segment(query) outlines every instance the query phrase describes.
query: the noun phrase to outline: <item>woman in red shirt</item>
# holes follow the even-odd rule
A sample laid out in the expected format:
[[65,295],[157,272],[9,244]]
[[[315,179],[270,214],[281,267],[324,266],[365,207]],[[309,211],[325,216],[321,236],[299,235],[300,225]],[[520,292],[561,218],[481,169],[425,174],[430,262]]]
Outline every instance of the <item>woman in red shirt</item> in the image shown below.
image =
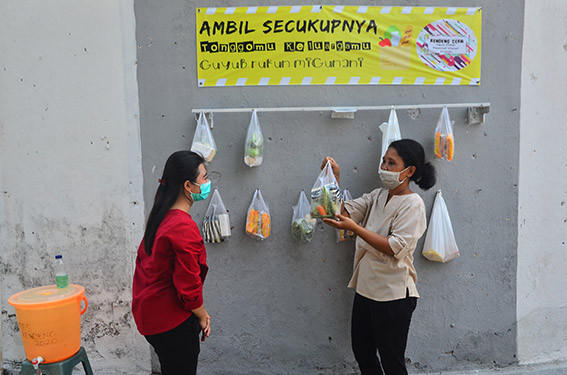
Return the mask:
[[167,160],[146,226],[144,237],[138,249],[133,284],[133,295],[132,308],[134,319],[139,331],[154,348],[159,358],[162,374],[196,374],[198,355],[200,350],[199,335],[202,331],[202,342],[210,333],[210,318],[204,306],[202,287],[208,270],[205,246],[198,227],[189,214],[190,209],[195,201],[206,199],[211,189],[203,157],[191,151],[179,151],[172,154]]

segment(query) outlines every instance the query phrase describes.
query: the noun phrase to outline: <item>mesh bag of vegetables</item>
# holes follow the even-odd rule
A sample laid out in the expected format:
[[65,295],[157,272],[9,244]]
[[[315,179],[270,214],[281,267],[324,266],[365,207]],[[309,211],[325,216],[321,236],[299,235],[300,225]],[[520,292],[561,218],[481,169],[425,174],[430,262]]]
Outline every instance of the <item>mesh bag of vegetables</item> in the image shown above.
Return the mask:
[[246,234],[255,239],[260,240],[264,240],[270,236],[271,226],[271,220],[268,207],[264,200],[260,190],[256,189],[251,203],[248,210],[246,224]]
[[311,218],[330,218],[334,217],[336,213],[339,213],[342,201],[342,193],[334,176],[330,162],[328,160],[325,166],[319,175],[311,190]]
[[215,188],[203,221],[202,230],[204,241],[210,243],[219,243],[229,238],[231,234],[231,227],[228,212],[225,207],[217,188]]
[[303,242],[308,242],[312,239],[316,220],[311,217],[310,210],[310,205],[303,189],[300,194],[299,199],[296,206],[293,206],[293,214],[291,226],[291,234],[294,239]]
[[264,146],[263,137],[259,123],[256,111],[253,109],[251,120],[247,132],[245,143],[245,147],[244,160],[245,164],[250,167],[254,167],[262,165]]
[[199,115],[191,147],[191,151],[198,153],[204,157],[206,163],[210,163],[213,159],[217,152],[217,149],[212,133],[205,115],[202,110]]

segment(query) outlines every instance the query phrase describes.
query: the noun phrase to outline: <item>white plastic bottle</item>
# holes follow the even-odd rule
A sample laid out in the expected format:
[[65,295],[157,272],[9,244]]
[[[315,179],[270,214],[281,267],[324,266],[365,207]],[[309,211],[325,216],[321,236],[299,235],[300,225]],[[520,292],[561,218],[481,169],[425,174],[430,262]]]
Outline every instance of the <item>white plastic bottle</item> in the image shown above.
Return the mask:
[[65,269],[63,262],[62,255],[56,255],[55,258],[55,272],[56,282],[57,288],[64,288],[68,287],[69,284],[68,279],[68,275]]

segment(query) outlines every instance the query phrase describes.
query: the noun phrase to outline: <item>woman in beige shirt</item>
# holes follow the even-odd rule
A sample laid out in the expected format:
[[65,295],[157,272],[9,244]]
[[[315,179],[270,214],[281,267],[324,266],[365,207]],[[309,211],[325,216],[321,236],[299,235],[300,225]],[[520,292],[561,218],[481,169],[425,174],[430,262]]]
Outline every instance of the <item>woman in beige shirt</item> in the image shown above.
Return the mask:
[[[356,289],[351,324],[352,346],[354,354],[363,375],[385,374],[390,375],[407,374],[405,363],[405,352],[410,321],[419,296],[416,287],[417,276],[413,263],[413,252],[426,227],[425,206],[421,197],[410,189],[410,181],[414,181],[423,190],[431,189],[436,180],[434,167],[426,161],[423,147],[415,140],[403,139],[392,143],[385,154],[378,172],[383,186],[356,199],[344,203],[341,215],[336,215],[337,219],[322,219],[327,224],[336,228],[352,231],[357,235],[353,271],[349,286]],[[340,178],[340,168],[334,159],[326,157],[323,164],[330,160],[337,182]],[[377,349],[380,357],[375,354]]]

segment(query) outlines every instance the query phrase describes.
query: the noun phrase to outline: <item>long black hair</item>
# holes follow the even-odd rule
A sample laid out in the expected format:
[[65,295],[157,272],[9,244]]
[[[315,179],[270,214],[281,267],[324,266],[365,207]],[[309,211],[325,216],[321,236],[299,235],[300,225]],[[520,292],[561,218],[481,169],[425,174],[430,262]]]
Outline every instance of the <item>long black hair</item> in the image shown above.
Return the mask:
[[415,182],[422,190],[427,190],[436,184],[436,172],[433,165],[425,160],[425,153],[421,144],[414,140],[410,139],[402,139],[391,143],[389,147],[394,148],[403,160],[406,168],[409,166],[413,166],[417,169],[410,179],[410,180]]
[[164,217],[176,201],[179,195],[180,190],[186,181],[195,182],[199,175],[199,166],[205,162],[202,156],[192,151],[178,151],[170,155],[166,162],[162,176],[159,180],[160,184],[155,194],[154,203],[149,215],[146,225],[144,237],[144,242],[145,252],[149,255],[151,255],[156,232]]

